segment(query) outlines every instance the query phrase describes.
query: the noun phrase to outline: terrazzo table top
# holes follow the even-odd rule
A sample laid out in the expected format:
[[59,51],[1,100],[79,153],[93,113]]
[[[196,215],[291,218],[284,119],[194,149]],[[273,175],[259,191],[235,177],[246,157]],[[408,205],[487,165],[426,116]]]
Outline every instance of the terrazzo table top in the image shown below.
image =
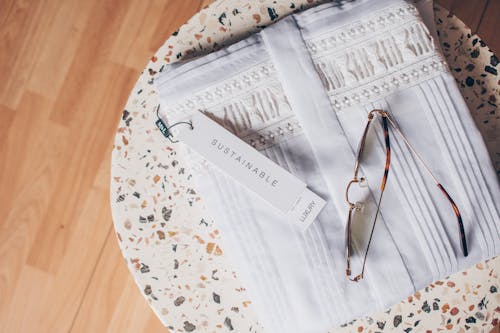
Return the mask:
[[[151,59],[139,78],[130,95],[117,130],[112,157],[110,198],[117,239],[126,262],[141,292],[166,328],[165,332],[265,332],[252,310],[251,300],[230,265],[223,249],[219,246],[220,236],[216,223],[208,217],[203,199],[197,193],[195,185],[182,157],[176,153],[176,146],[164,138],[155,125],[158,98],[153,83],[159,72],[168,64],[190,56],[206,53],[245,37],[294,11],[302,10],[321,2],[316,0],[277,1],[263,0],[252,2],[240,0],[218,0],[199,12],[169,38]],[[330,332],[446,331],[461,332],[498,332],[500,312],[499,278],[500,258],[497,257],[436,282],[385,311],[348,323]],[[436,7],[435,18],[442,49],[488,147],[495,168],[500,176],[500,118],[497,108],[499,95],[498,59],[478,36],[470,34],[470,30],[457,18],[449,15],[446,10]]]

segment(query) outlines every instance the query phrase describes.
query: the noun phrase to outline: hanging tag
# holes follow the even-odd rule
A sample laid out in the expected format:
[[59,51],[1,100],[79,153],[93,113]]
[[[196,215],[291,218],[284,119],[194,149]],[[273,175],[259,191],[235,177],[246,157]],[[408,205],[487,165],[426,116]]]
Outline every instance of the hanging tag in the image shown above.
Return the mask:
[[155,123],[162,134],[167,138],[171,137],[170,136],[170,133],[167,126],[163,121],[161,118],[158,118]]
[[201,155],[210,162],[244,186],[251,190],[280,211],[288,216],[290,220],[304,230],[311,224],[324,206],[325,201],[308,189],[305,183],[263,155],[258,151],[205,115],[201,112],[195,112],[191,120],[193,128],[181,127],[175,137]]

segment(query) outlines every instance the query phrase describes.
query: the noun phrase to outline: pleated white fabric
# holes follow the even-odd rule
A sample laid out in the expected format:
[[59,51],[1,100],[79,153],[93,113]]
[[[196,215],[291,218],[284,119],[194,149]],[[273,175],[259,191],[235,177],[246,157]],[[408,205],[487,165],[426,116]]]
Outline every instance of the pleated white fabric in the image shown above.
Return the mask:
[[[197,186],[222,236],[225,250],[251,296],[254,308],[268,332],[322,333],[352,319],[390,306],[433,281],[500,253],[499,185],[482,139],[430,33],[432,19],[421,15],[416,6],[403,0],[357,1],[328,3],[288,17],[238,43],[200,58],[167,67],[157,83],[161,102],[160,116],[169,123],[189,118],[192,113],[201,110],[303,181],[328,203],[312,225],[303,233],[266,202],[184,147],[196,176]],[[364,279],[356,284],[345,278],[345,227],[347,208],[344,200],[345,186],[352,176],[357,146],[366,122],[367,113],[374,108],[387,110],[454,199],[462,213],[470,252],[467,258],[462,256],[456,219],[448,202],[398,136],[391,130],[392,162],[381,211],[370,250]],[[369,182],[363,210],[367,217],[356,223],[353,231],[354,255],[352,262],[354,273],[360,265],[370,228],[385,158],[383,132],[375,125],[368,137],[367,150],[360,171]],[[427,2],[416,3],[423,14],[431,12]]]

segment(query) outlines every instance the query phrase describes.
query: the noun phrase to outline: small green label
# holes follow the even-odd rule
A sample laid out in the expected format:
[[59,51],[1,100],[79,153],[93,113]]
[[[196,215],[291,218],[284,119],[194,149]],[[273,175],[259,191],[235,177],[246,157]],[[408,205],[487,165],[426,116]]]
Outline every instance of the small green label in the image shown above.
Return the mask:
[[166,125],[159,117],[156,122],[157,127],[158,127],[161,132],[166,138],[170,137],[170,133],[167,126]]

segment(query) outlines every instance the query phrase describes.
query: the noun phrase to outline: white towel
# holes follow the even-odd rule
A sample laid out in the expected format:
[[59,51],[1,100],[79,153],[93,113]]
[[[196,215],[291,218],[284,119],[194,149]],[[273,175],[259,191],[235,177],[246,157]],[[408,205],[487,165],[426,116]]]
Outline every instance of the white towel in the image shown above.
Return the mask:
[[[433,281],[500,253],[500,189],[483,141],[435,42],[426,22],[413,4],[402,0],[332,2],[289,16],[240,42],[206,56],[167,67],[157,82],[161,103],[160,116],[168,123],[189,119],[193,112],[202,111],[303,181],[328,203],[311,226],[303,233],[262,199],[186,148],[186,153],[196,174],[197,186],[221,234],[224,248],[251,297],[255,310],[268,332],[323,333],[354,318],[389,307]],[[456,219],[450,205],[397,135],[391,129],[392,163],[380,214],[369,253],[364,279],[356,283],[347,280],[345,274],[345,226],[348,208],[344,200],[345,188],[352,176],[357,148],[369,111],[375,107],[387,110],[456,202],[462,213],[469,249],[469,257],[462,256]],[[366,153],[360,171],[368,181],[369,194],[364,207],[365,218],[355,225],[353,232],[354,247],[353,272],[359,268],[372,221],[385,159],[382,131],[377,123],[368,136]]]

